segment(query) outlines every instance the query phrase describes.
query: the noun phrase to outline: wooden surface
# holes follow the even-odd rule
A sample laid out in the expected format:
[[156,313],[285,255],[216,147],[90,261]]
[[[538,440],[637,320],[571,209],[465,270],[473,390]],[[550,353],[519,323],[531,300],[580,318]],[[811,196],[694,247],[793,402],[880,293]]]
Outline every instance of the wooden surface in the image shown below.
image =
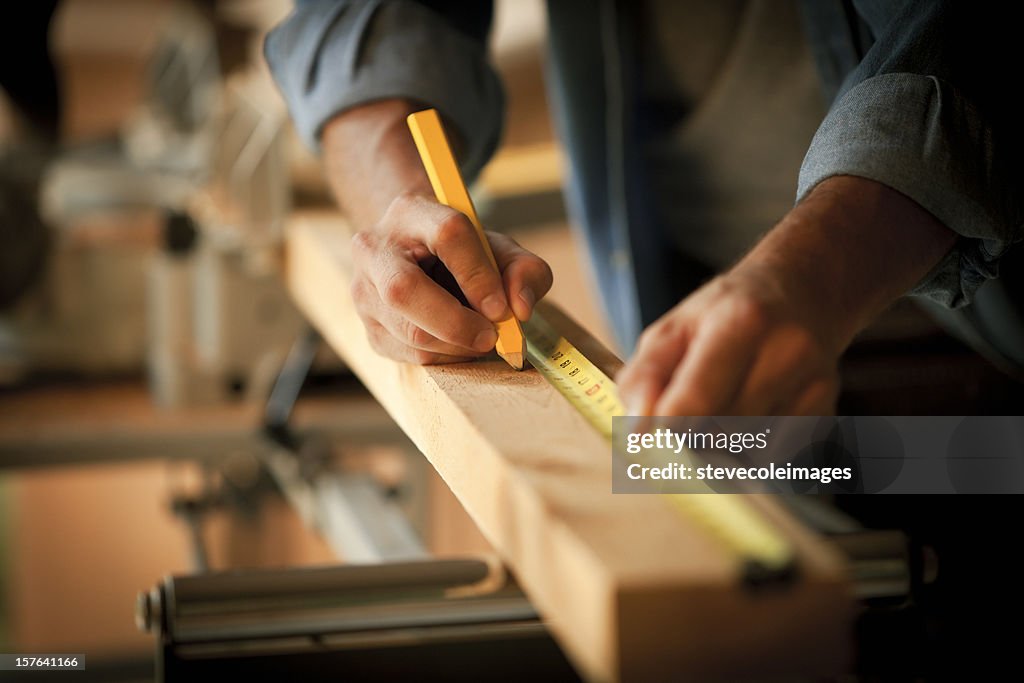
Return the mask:
[[668,680],[841,671],[849,655],[851,607],[842,565],[837,556],[795,525],[769,498],[755,503],[777,521],[799,549],[801,580],[787,589],[755,593],[738,588],[732,559],[701,531],[657,496],[611,495],[609,446],[535,371],[515,372],[498,359],[458,365],[422,367],[392,362],[373,353],[348,295],[348,236],[338,216],[327,213],[295,217],[288,234],[287,277],[290,290],[302,309],[430,461],[519,579],[580,671],[593,680]]

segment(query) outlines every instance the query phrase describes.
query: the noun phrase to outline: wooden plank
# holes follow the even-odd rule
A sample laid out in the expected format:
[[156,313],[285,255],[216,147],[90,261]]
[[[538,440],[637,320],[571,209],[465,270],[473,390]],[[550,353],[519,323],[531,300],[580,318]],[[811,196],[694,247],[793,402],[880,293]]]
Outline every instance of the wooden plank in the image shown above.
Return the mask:
[[[290,290],[304,312],[427,457],[519,579],[580,671],[591,680],[652,680],[834,672],[844,669],[849,655],[851,604],[842,564],[836,554],[793,522],[771,499],[760,497],[753,501],[779,524],[798,550],[801,580],[781,590],[750,592],[737,586],[732,559],[697,527],[657,496],[612,495],[609,446],[535,371],[515,372],[498,359],[456,365],[425,367],[396,363],[374,354],[348,296],[348,237],[342,220],[333,214],[298,215],[288,229],[286,274]],[[579,345],[582,329],[567,333]],[[610,370],[608,355],[596,359]],[[600,357],[591,340],[587,352]]]

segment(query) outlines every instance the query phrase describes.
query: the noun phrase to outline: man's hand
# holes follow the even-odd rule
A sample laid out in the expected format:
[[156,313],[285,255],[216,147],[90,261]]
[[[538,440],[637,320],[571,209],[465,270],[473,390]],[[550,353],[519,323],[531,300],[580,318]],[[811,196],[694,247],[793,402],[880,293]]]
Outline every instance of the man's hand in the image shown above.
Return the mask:
[[359,231],[352,240],[354,273],[351,293],[372,345],[379,353],[397,360],[426,364],[460,361],[484,354],[493,348],[497,337],[493,323],[508,317],[509,308],[523,322],[531,316],[534,304],[550,290],[553,274],[544,261],[501,234],[487,233],[500,273],[495,272],[466,216],[436,201],[405,120],[407,115],[424,107],[404,100],[385,100],[345,111],[326,125],[321,138],[326,172],[339,205]]
[[634,357],[618,377],[630,414],[703,416],[710,415],[811,415],[832,413],[838,387],[837,350],[830,347],[808,326],[793,317],[779,288],[764,278],[738,270],[712,280],[649,327],[641,337]]
[[[351,293],[372,345],[381,354],[398,360],[427,364],[462,361],[490,351],[498,338],[493,323],[508,318],[509,308],[519,320],[528,320],[538,299],[546,294],[552,283],[552,272],[545,262],[504,235],[487,233],[501,273],[495,272],[469,220],[462,214],[438,203],[431,197],[408,193],[394,200],[377,227],[355,234],[352,245],[354,272]],[[466,308],[456,296],[460,291],[471,308]]]
[[731,270],[708,283],[654,323],[642,335],[635,354],[616,378],[631,415],[697,416],[827,414],[833,412],[838,385],[837,360],[855,334],[888,305],[918,282],[952,246],[956,235],[910,199],[881,184],[860,177],[840,176],[824,181]]

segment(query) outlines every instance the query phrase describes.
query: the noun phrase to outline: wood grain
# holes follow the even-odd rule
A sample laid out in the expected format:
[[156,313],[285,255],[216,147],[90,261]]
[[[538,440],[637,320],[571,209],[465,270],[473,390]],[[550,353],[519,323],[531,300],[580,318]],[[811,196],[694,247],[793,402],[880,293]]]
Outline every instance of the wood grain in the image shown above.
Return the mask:
[[[372,352],[348,294],[348,238],[342,221],[334,214],[297,215],[288,229],[286,278],[298,305],[425,455],[510,567],[580,671],[591,680],[675,680],[681,677],[730,679],[791,673],[816,674],[843,671],[848,659],[851,604],[842,564],[836,555],[785,515],[771,499],[761,498],[754,502],[781,525],[798,549],[802,579],[785,589],[750,593],[737,585],[734,562],[716,543],[657,496],[612,495],[609,445],[534,371],[517,373],[498,360],[444,366],[422,367],[388,361]],[[581,348],[582,329],[567,332]],[[600,355],[591,344],[586,352]]]

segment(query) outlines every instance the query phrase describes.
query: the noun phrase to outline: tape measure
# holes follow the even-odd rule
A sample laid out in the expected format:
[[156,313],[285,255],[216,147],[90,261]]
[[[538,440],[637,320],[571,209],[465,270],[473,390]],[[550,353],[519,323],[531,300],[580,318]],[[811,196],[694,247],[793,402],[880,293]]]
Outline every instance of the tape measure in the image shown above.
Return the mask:
[[530,320],[522,325],[526,334],[528,360],[569,402],[596,429],[608,440],[612,439],[612,418],[627,414],[614,381],[609,378],[566,339],[557,333],[538,311],[534,313]]
[[[695,492],[700,487],[704,492],[662,494],[668,502],[699,524],[713,537],[736,554],[744,583],[757,585],[787,580],[794,576],[795,556],[792,545],[739,494],[715,493],[704,482],[692,482]],[[526,336],[528,360],[561,395],[611,444],[613,436],[613,417],[627,415],[615,383],[572,344],[559,333],[536,311],[530,320],[523,325]],[[626,454],[625,449],[618,449],[619,453]]]

